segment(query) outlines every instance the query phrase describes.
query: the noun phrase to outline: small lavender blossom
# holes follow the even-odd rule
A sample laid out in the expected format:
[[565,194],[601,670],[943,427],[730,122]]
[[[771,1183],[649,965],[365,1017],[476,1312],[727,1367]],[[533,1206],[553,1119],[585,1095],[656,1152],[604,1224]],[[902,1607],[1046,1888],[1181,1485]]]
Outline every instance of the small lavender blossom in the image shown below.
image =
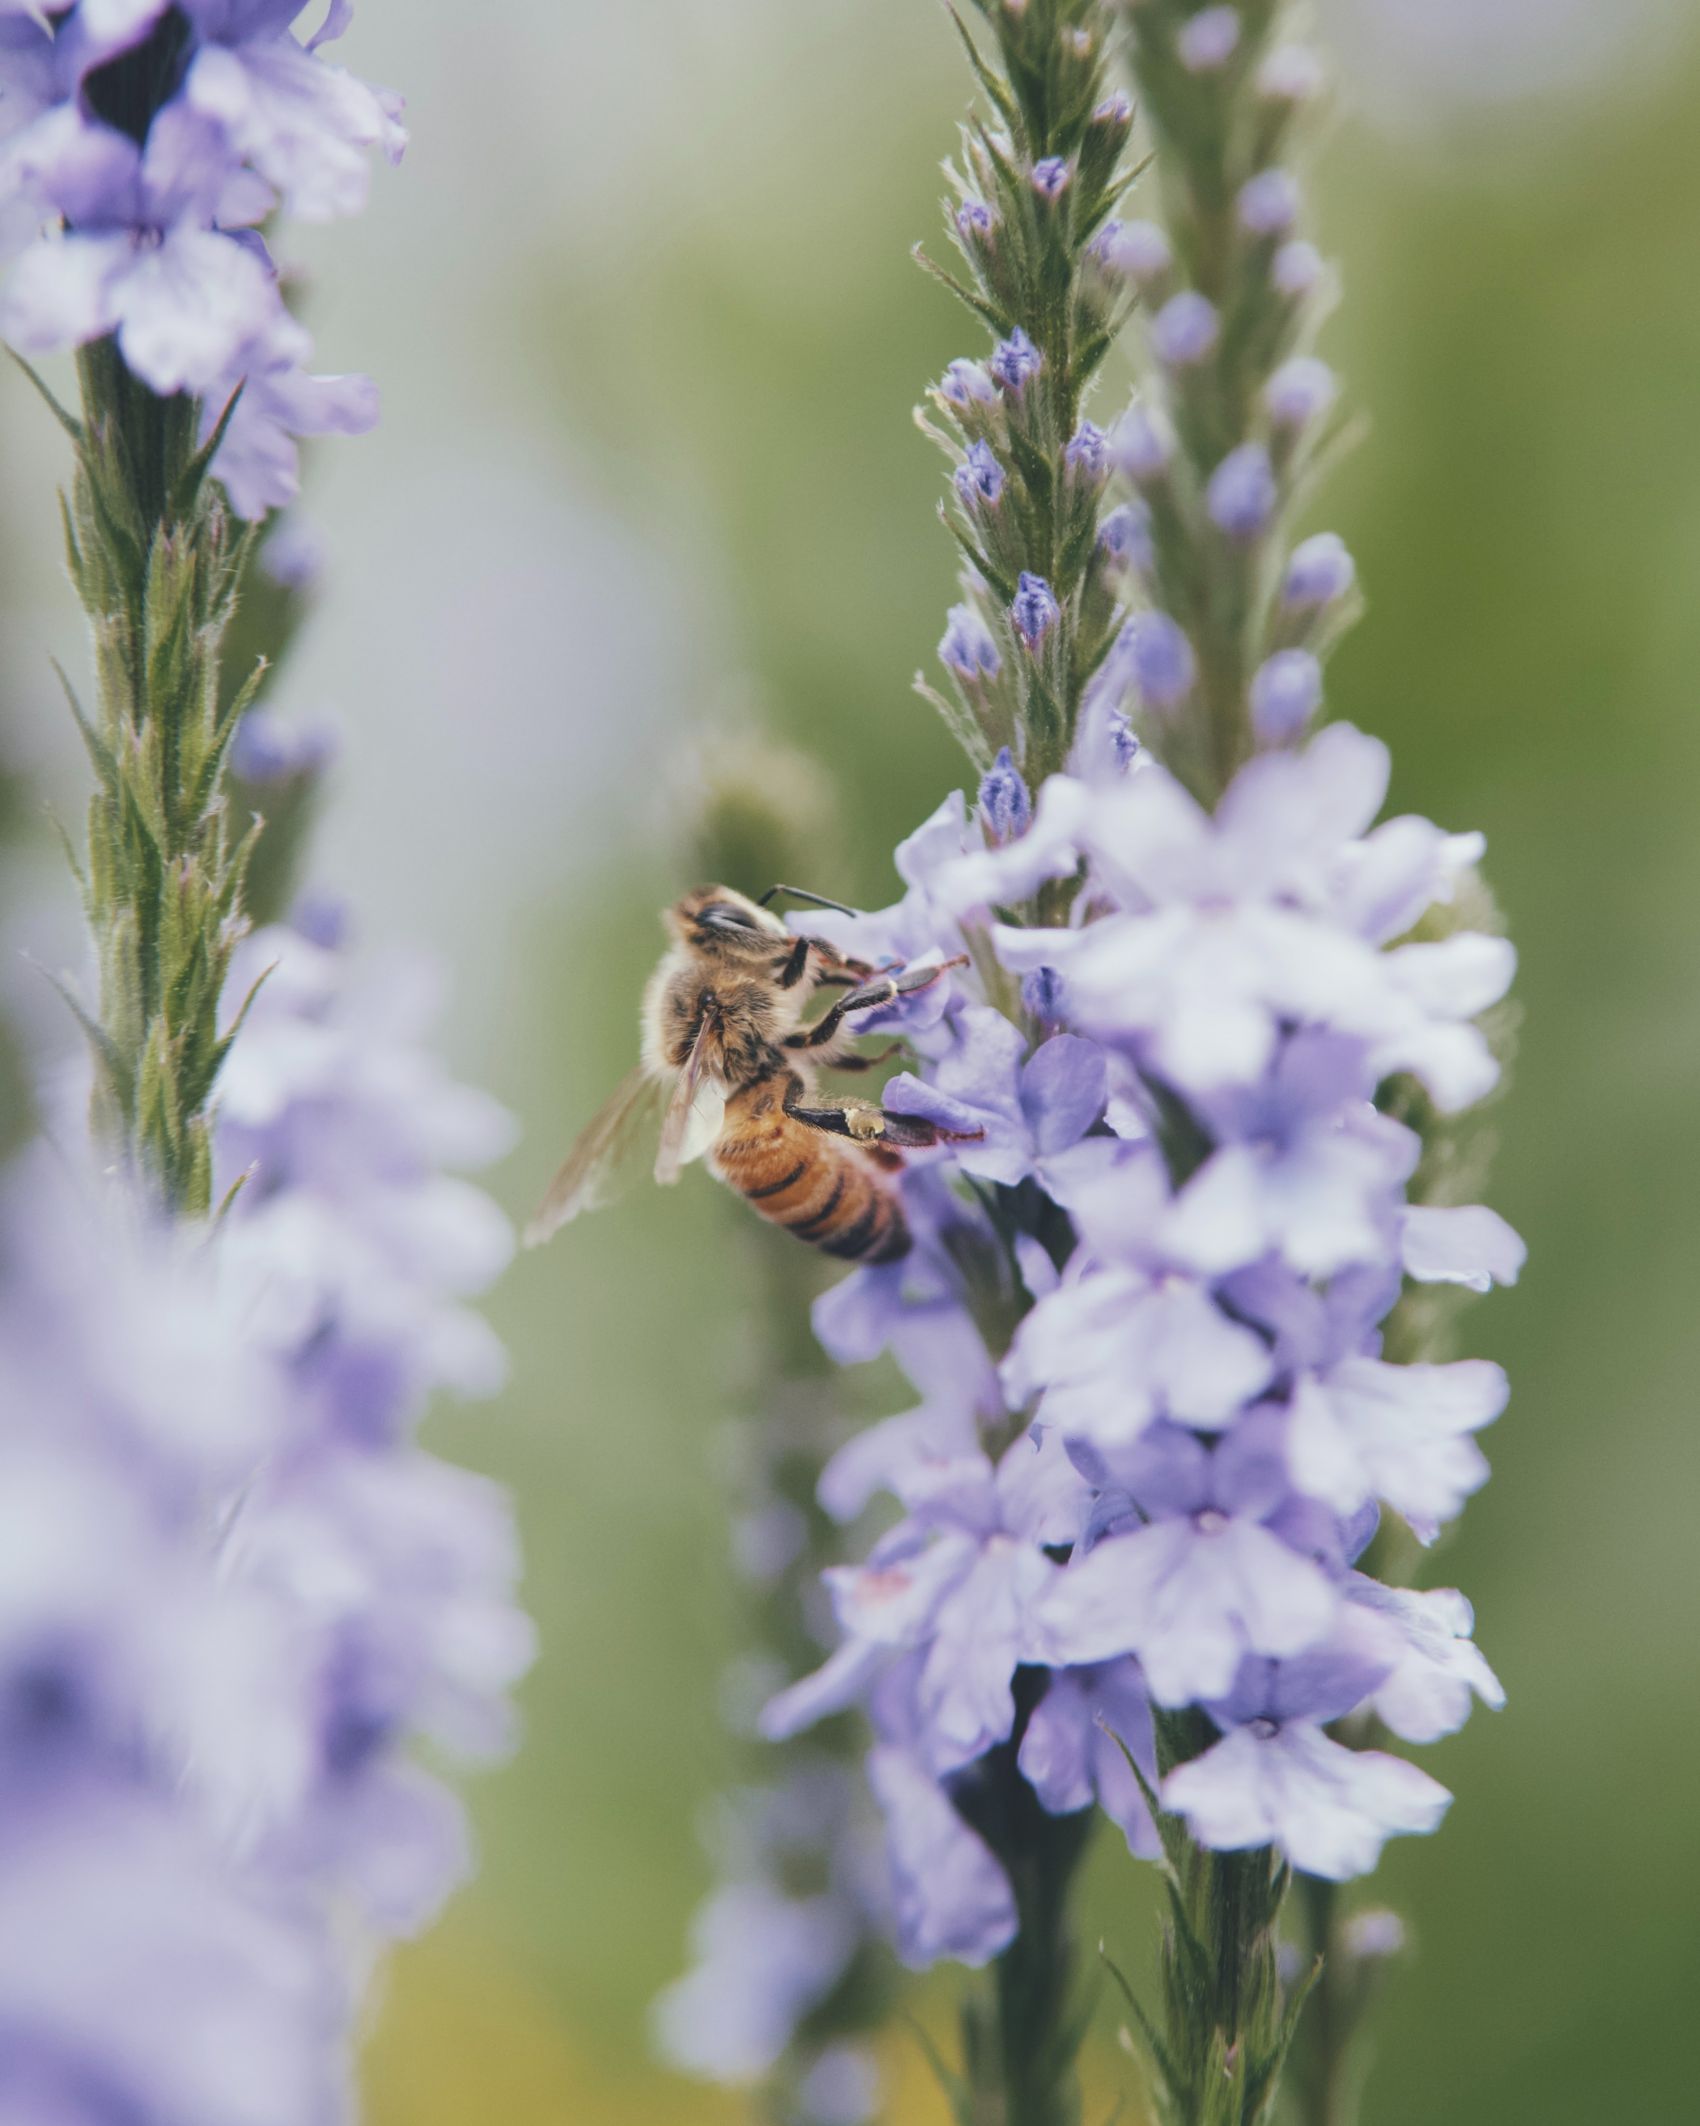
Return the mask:
[[1308,650],[1293,648],[1277,651],[1254,672],[1250,687],[1250,706],[1253,729],[1260,741],[1270,745],[1288,745],[1301,735],[1313,717],[1322,699],[1322,673],[1317,658]]
[[1000,500],[1006,483],[1005,469],[985,441],[976,441],[969,446],[964,462],[956,469],[953,478],[957,493],[966,507],[973,510],[979,507],[995,508]]
[[1006,746],[999,751],[992,768],[982,780],[979,793],[980,811],[994,840],[1001,844],[1014,840],[1026,832],[1032,823],[1032,802],[1026,783],[1014,763],[1010,749]]
[[1176,39],[1176,49],[1183,65],[1190,72],[1201,74],[1220,70],[1232,58],[1240,43],[1241,25],[1237,8],[1231,5],[1214,5],[1192,16],[1183,24]]
[[321,773],[335,755],[336,741],[332,732],[321,724],[286,722],[266,708],[253,708],[243,716],[231,746],[229,762],[232,773],[245,782],[258,785],[275,784]]
[[1343,597],[1355,583],[1355,563],[1338,534],[1326,532],[1315,534],[1300,543],[1291,556],[1282,589],[1282,603],[1291,610],[1319,609]]
[[1312,424],[1332,407],[1338,392],[1337,382],[1329,365],[1314,357],[1302,356],[1293,358],[1276,370],[1265,387],[1264,402],[1273,423],[1280,429],[1296,432]]
[[965,243],[971,243],[977,239],[983,242],[989,239],[998,226],[998,218],[988,203],[976,198],[964,200],[957,210],[955,219],[957,230]]
[[1219,341],[1220,325],[1216,307],[1197,290],[1184,290],[1169,299],[1153,321],[1151,330],[1152,346],[1160,361],[1169,367],[1179,369],[1195,366],[1211,354]]
[[1043,357],[1026,332],[1018,326],[1007,338],[997,344],[989,361],[989,366],[995,379],[1008,393],[1018,396],[1028,381],[1038,373],[1043,364]]
[[1060,608],[1048,583],[1041,577],[1029,571],[1021,571],[1017,593],[1010,610],[1012,621],[1025,646],[1031,651],[1036,651],[1060,618]]
[[993,637],[976,608],[964,603],[949,608],[946,630],[938,646],[938,654],[943,664],[965,684],[979,684],[996,678],[1001,668],[1001,657]]
[[1278,504],[1279,490],[1268,450],[1260,443],[1249,443],[1238,446],[1219,462],[1209,478],[1205,502],[1211,519],[1230,539],[1247,544],[1268,529]]
[[1167,712],[1176,708],[1191,691],[1196,679],[1196,660],[1190,642],[1178,623],[1165,613],[1155,610],[1137,615],[1122,632],[1128,647],[1134,681],[1143,702],[1151,709]]
[[1032,186],[1042,200],[1053,205],[1070,183],[1071,174],[1067,159],[1054,156],[1042,159],[1034,165],[1031,175]]
[[1276,252],[1271,268],[1271,278],[1276,290],[1296,301],[1311,294],[1321,285],[1325,271],[1324,263],[1315,246],[1306,240],[1292,239],[1282,244]]
[[1237,196],[1236,207],[1240,226],[1251,235],[1266,238],[1285,236],[1297,221],[1301,200],[1298,184],[1290,172],[1280,167],[1273,167],[1260,172],[1246,182]]

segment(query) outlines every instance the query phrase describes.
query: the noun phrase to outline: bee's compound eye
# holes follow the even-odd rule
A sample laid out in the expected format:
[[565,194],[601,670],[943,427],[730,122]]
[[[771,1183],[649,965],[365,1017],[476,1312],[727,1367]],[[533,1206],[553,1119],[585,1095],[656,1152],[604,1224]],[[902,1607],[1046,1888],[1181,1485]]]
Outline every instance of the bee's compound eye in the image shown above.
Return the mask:
[[697,912],[695,920],[698,927],[719,931],[754,932],[759,928],[747,912],[728,902],[715,901],[707,904]]

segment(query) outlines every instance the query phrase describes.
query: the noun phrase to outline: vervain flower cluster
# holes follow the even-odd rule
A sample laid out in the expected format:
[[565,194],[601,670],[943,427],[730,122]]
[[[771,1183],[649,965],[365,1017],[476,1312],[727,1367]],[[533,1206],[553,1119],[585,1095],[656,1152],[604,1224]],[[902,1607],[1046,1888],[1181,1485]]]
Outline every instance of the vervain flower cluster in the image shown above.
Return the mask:
[[[1368,1870],[1388,1835],[1433,1829],[1449,1796],[1403,1758],[1345,1744],[1325,1730],[1357,1712],[1418,1743],[1456,1729],[1475,1695],[1501,1702],[1460,1594],[1391,1589],[1357,1568],[1380,1513],[1390,1509],[1428,1541],[1488,1473],[1474,1435],[1506,1401],[1495,1365],[1385,1363],[1379,1333],[1407,1278],[1480,1288],[1516,1276],[1522,1247],[1492,1211],[1408,1201],[1419,1141],[1376,1097],[1407,1077],[1444,1113],[1483,1097],[1498,1068],[1475,1019],[1507,988],[1513,956],[1501,938],[1446,927],[1445,914],[1481,845],[1406,816],[1375,825],[1387,781],[1385,748],[1341,725],[1242,767],[1213,816],[1150,758],[1050,777],[1033,800],[1007,757],[986,778],[975,815],[954,796],[897,852],[905,898],[877,916],[810,916],[807,926],[863,957],[970,954],[973,966],[900,1009],[924,1067],[887,1087],[888,1106],[981,1134],[907,1180],[920,1245],[907,1263],[857,1272],[819,1305],[817,1331],[845,1362],[892,1350],[923,1400],[848,1448],[824,1474],[822,1499],[846,1517],[884,1488],[904,1512],[863,1565],[828,1574],[842,1641],[825,1666],[768,1707],[775,1736],[859,1700],[877,1732],[870,1774],[886,1815],[904,1955],[984,1962],[1013,1939],[1016,1905],[998,1857],[973,1826],[976,1779],[1001,1744],[1048,1811],[1105,1807],[1141,1851],[1154,1837],[1122,1743],[1156,1784],[1150,1721],[1201,1711],[1209,1742],[1166,1766],[1160,1797],[1208,1848],[1275,1846],[1304,1871],[1338,1879]],[[1080,882],[1066,926],[999,919],[1063,877]]]
[[27,356],[114,336],[128,373],[162,397],[182,392],[201,400],[204,440],[239,387],[243,388],[214,467],[238,513],[251,517],[292,498],[297,488],[296,436],[369,429],[377,417],[376,389],[367,377],[310,374],[311,339],[286,308],[278,270],[261,230],[279,211],[317,222],[358,212],[365,201],[370,148],[398,159],[405,143],[398,103],[320,56],[349,24],[350,0],[332,0],[320,25],[303,43],[292,26],[308,10],[290,0],[100,0],[44,11],[21,0],[0,0],[0,262],[12,261],[0,298],[0,336]]
[[418,1449],[410,1434],[427,1388],[489,1389],[501,1354],[461,1302],[505,1261],[509,1234],[492,1203],[441,1166],[486,1159],[507,1132],[500,1110],[443,1077],[416,1043],[414,1000],[364,993],[331,945],[276,929],[247,940],[237,982],[272,968],[231,1062],[218,1156],[248,1180],[214,1243],[196,1248],[92,1178],[79,1185],[36,1150],[13,1166],[0,1215],[0,1430],[7,1566],[0,1582],[0,1784],[7,1796],[0,1863],[0,2108],[24,2121],[78,2115],[96,2093],[103,2115],[297,2126],[343,2115],[354,2012],[371,1947],[424,1924],[467,1866],[460,1803],[411,1756],[422,1739],[463,1758],[492,1755],[508,1738],[507,1688],[530,1659],[530,1625],[511,1603],[516,1564],[507,1504],[493,1486]]

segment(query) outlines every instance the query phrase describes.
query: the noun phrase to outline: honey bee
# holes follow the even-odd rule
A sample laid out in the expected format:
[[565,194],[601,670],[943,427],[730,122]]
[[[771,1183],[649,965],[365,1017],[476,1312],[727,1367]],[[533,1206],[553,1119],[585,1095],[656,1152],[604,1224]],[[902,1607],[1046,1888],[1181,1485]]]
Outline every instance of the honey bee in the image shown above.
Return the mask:
[[[612,1171],[645,1128],[660,1118],[655,1180],[670,1185],[699,1156],[763,1217],[836,1258],[889,1263],[909,1250],[910,1236],[895,1181],[905,1150],[961,1139],[918,1117],[895,1114],[863,1099],[824,1096],[816,1083],[821,1070],[867,1071],[901,1050],[899,1042],[874,1055],[856,1050],[855,1016],[928,987],[962,959],[918,969],[881,971],[839,953],[819,939],[792,934],[766,904],[782,891],[837,907],[794,889],[775,887],[758,902],[720,885],[699,887],[662,914],[670,945],[644,990],[641,1059],[571,1150],[523,1237],[531,1247],[604,1198]],[[846,992],[810,1023],[804,1009],[822,986]]]

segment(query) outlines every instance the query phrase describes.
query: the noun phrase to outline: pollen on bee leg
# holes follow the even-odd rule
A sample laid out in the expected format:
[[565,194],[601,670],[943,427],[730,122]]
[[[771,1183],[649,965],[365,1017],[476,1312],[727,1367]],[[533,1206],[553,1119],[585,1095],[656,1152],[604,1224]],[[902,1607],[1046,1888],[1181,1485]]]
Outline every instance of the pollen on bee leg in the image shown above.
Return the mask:
[[877,1109],[856,1107],[847,1109],[846,1116],[849,1132],[853,1138],[864,1140],[878,1137],[884,1134],[885,1124],[883,1115]]

